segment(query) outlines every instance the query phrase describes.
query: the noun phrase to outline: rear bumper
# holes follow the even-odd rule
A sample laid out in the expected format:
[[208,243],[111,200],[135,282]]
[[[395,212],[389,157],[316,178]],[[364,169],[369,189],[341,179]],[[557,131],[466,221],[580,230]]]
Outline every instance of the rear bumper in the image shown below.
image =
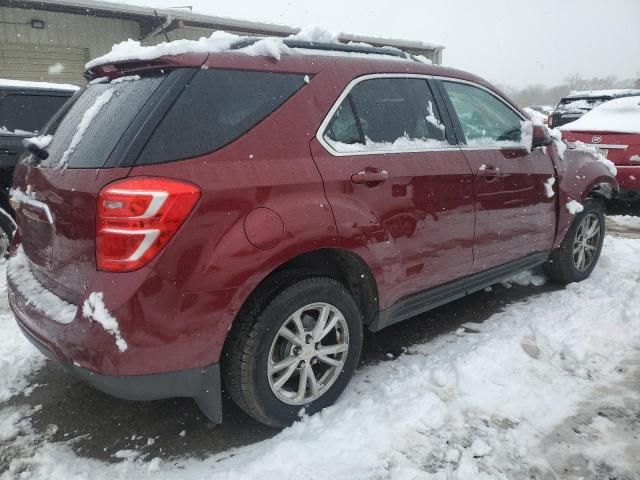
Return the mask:
[[186,397],[194,399],[204,414],[214,423],[220,423],[222,418],[220,369],[218,363],[206,367],[170,372],[145,375],[119,376],[102,375],[79,366],[68,360],[59,358],[45,343],[41,341],[18,320],[18,325],[23,333],[39,351],[51,360],[57,363],[69,373],[85,381],[100,390],[115,397],[127,400],[143,401],[177,397]]

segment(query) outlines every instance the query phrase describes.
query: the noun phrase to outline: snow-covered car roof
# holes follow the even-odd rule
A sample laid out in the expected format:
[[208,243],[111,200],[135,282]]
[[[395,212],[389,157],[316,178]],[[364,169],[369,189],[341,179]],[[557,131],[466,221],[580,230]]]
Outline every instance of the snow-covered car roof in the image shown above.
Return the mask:
[[[222,31],[215,31],[208,37],[202,37],[197,40],[191,40],[183,39],[147,46],[131,39],[115,44],[110,52],[102,56],[91,60],[84,67],[89,70],[101,65],[120,62],[153,60],[162,57],[198,53],[221,53],[230,51],[251,56],[267,56],[279,60],[282,54],[290,54],[295,53],[320,55],[363,56],[369,59],[376,56],[383,57],[386,61],[392,58],[395,51],[395,60],[406,61],[419,61],[425,63],[432,63],[429,59],[419,55],[411,55],[395,47],[377,47],[361,42],[342,43],[336,34],[317,28],[308,28],[288,37],[251,37],[241,36]],[[367,53],[349,52],[349,46],[353,49],[366,48],[377,51],[379,53]],[[317,45],[317,49],[301,48],[295,48],[297,42]],[[336,45],[336,50],[326,50],[323,46]]]
[[603,90],[574,91],[572,91],[565,98],[567,99],[576,98],[607,97],[614,98],[623,96],[640,95],[640,89],[607,89]]
[[46,82],[28,81],[5,79],[0,78],[0,88],[13,88],[36,89],[47,90],[68,91],[73,92],[79,89],[81,87],[69,84]]
[[573,122],[560,126],[560,130],[571,131],[608,132],[640,134],[640,90],[638,96],[629,96],[608,101],[586,113],[581,117]]

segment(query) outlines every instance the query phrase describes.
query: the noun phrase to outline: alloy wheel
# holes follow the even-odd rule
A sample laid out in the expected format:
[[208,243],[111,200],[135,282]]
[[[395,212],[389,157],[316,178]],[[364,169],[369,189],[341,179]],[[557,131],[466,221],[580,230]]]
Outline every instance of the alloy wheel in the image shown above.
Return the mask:
[[573,248],[573,254],[574,266],[579,272],[583,272],[589,269],[593,263],[597,253],[600,241],[601,233],[601,225],[599,217],[593,213],[588,213],[582,220],[576,232]]
[[310,403],[323,395],[337,379],[345,363],[349,348],[349,332],[346,320],[340,310],[328,303],[319,302],[307,305],[299,309],[286,319],[278,331],[271,346],[267,366],[267,373],[271,390],[278,399],[289,405],[302,405]]

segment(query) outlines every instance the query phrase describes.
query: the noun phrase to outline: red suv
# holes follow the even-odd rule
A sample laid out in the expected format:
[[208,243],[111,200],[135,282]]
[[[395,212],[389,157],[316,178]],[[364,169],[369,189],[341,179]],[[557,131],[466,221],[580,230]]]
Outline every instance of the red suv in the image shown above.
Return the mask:
[[344,390],[358,363],[365,328],[375,331],[485,287],[522,270],[545,264],[552,277],[564,283],[587,278],[598,260],[605,230],[600,199],[618,186],[604,165],[588,154],[556,148],[543,126],[532,127],[521,110],[484,80],[468,73],[425,64],[390,49],[287,41],[280,59],[246,53],[247,40],[235,49],[102,64],[87,72],[94,80],[52,120],[16,169],[13,196],[19,226],[8,267],[9,301],[22,330],[45,354],[98,388],[121,398],[143,400],[178,396],[193,397],[210,420],[221,421],[221,385],[246,412],[267,425],[282,426],[295,420],[303,408],[310,414],[332,404]]

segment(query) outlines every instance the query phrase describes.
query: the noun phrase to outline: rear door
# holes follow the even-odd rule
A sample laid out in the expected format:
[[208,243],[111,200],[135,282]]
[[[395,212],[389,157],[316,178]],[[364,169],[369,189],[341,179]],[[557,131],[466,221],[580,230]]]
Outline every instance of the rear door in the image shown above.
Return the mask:
[[459,148],[453,145],[443,117],[437,108],[425,77],[394,75],[376,75],[359,78],[348,87],[325,120],[312,144],[312,152],[323,179],[327,196],[336,220],[342,245],[357,252],[379,268],[375,273],[380,286],[381,306],[387,306],[400,298],[465,275],[471,267],[474,221],[471,169]]
[[464,154],[473,171],[475,193],[476,223],[473,272],[481,271],[538,252],[550,250],[554,242],[556,222],[556,203],[552,195],[548,195],[544,183],[555,181],[553,163],[543,147],[530,150],[531,134],[531,124],[526,119],[499,96],[484,87],[466,82],[442,80],[441,85],[449,108],[456,117],[459,134],[465,144],[463,148]]

